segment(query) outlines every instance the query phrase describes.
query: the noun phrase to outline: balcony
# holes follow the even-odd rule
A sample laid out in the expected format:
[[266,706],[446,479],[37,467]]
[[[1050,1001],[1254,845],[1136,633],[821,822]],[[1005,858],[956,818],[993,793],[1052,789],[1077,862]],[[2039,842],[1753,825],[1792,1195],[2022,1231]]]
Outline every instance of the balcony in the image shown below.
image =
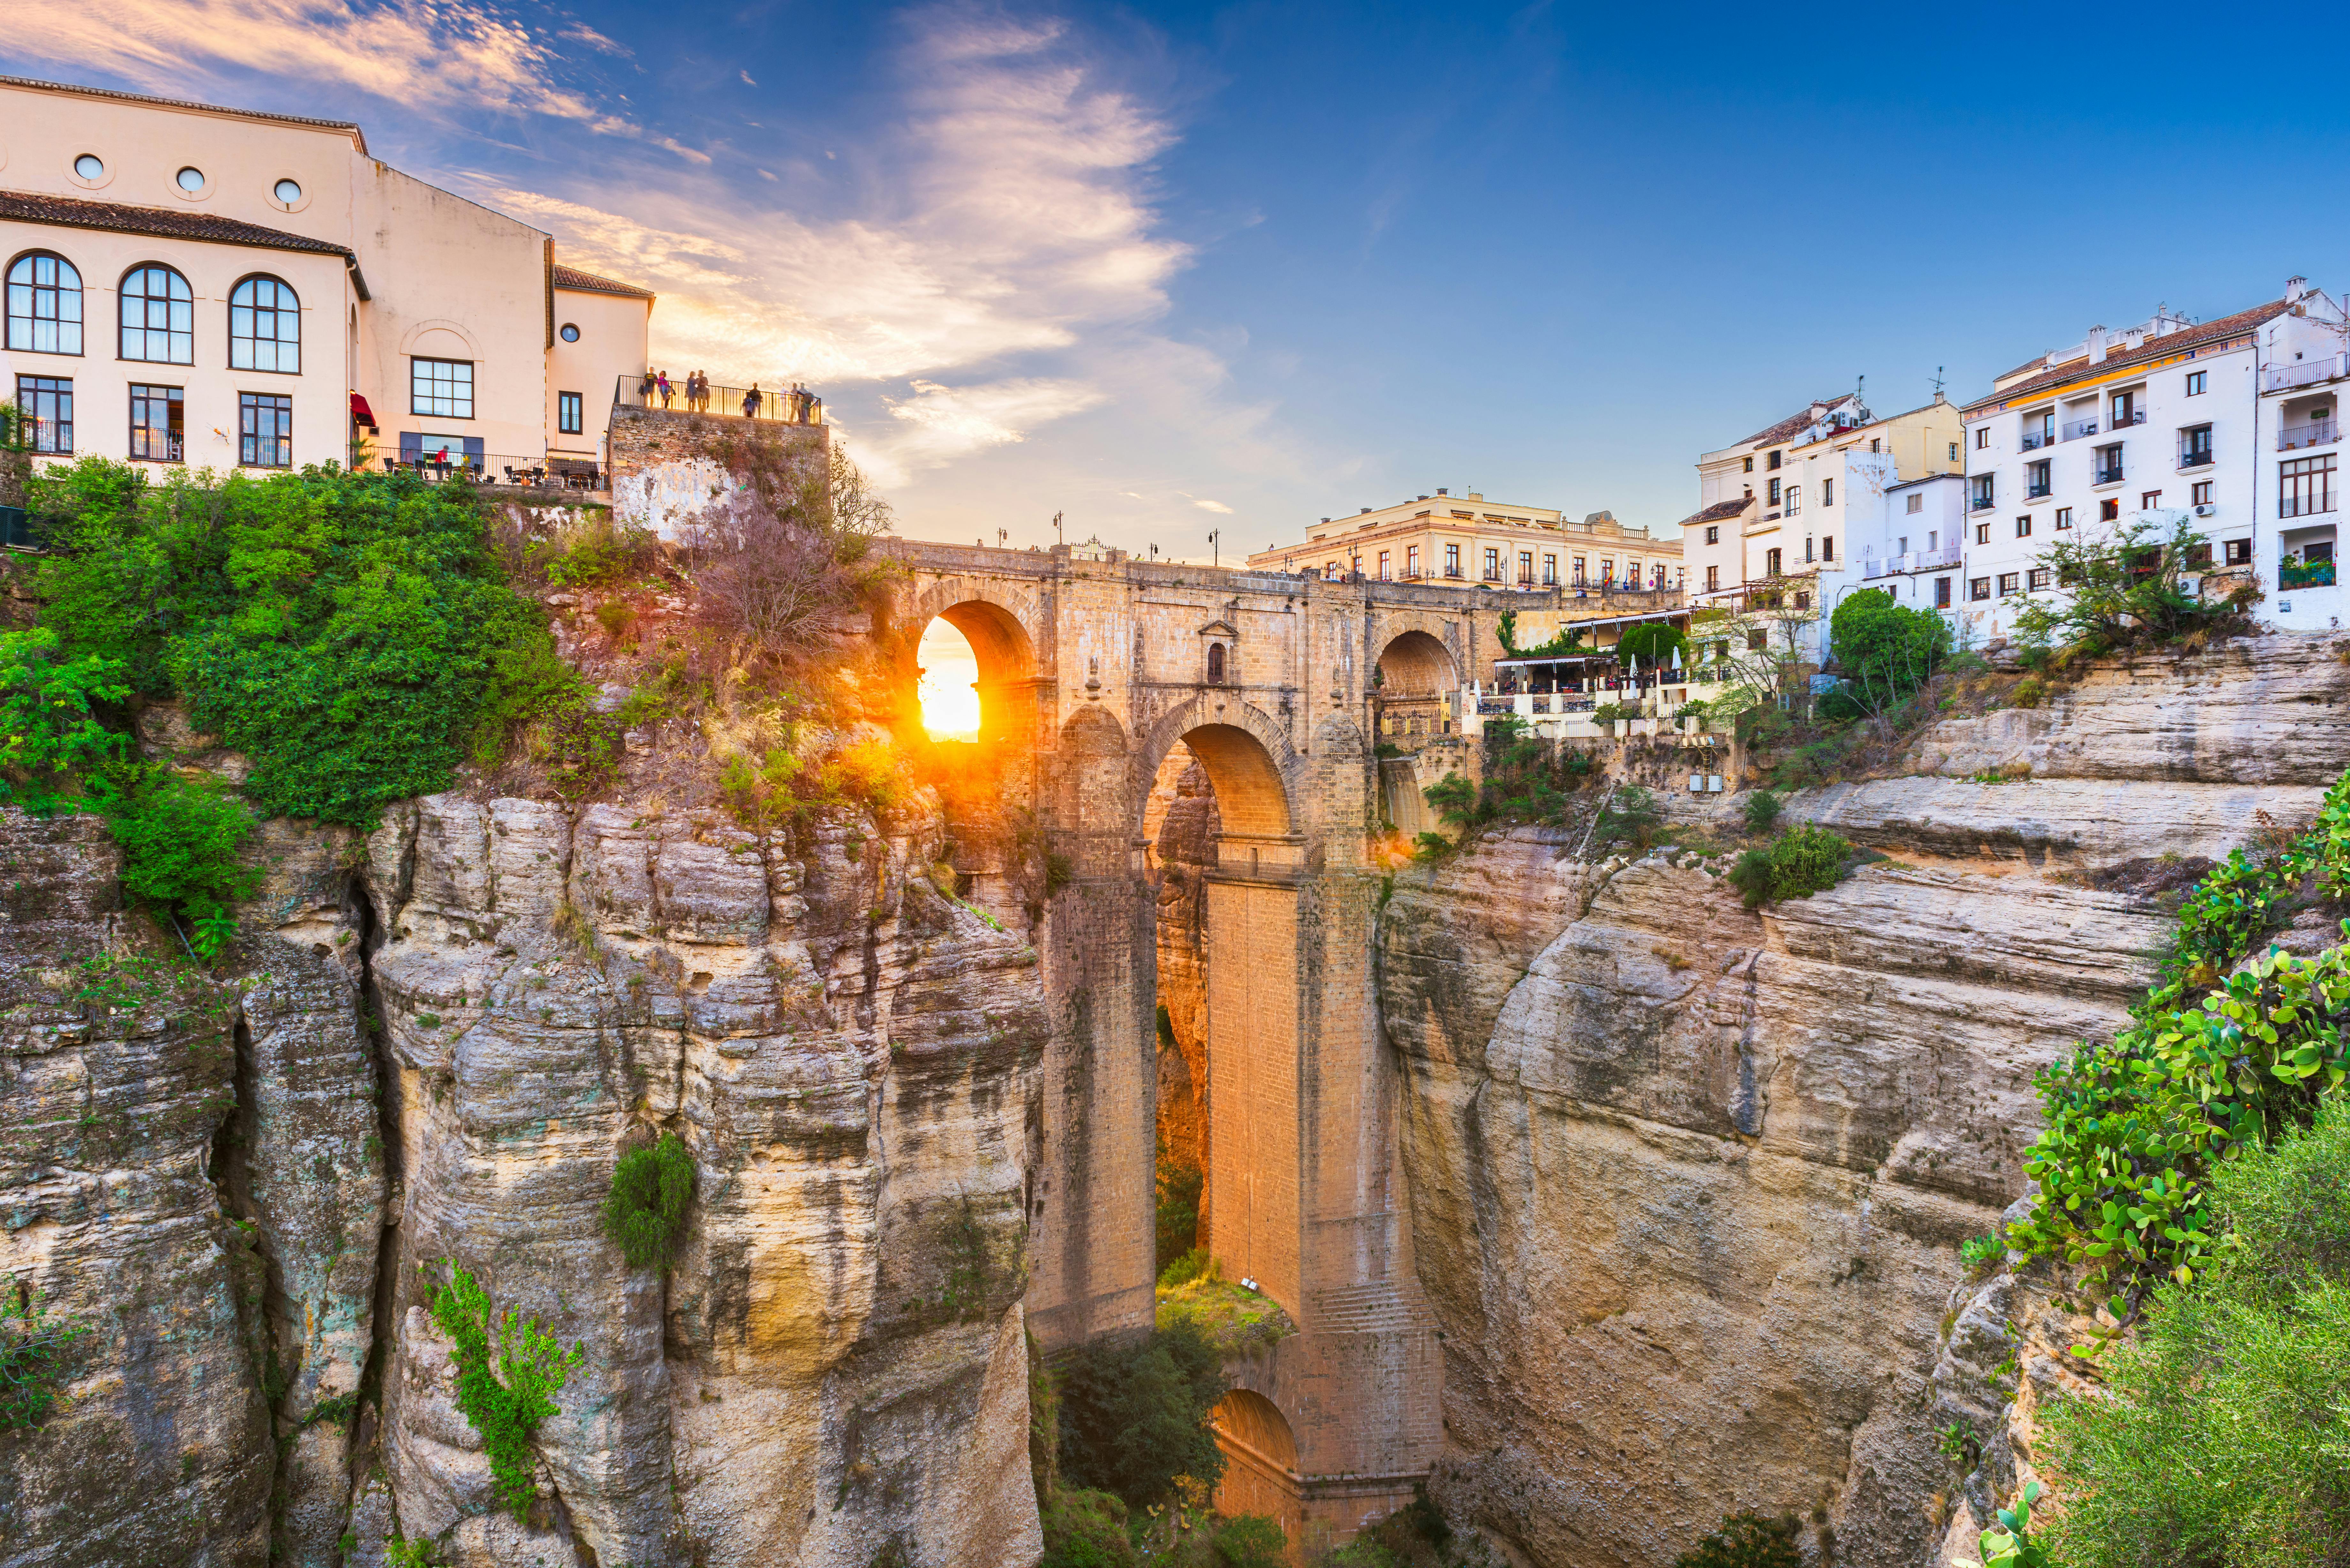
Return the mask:
[[442,447],[428,451],[367,452],[355,456],[353,472],[404,472],[432,483],[501,484],[518,488],[598,491],[604,481],[595,462],[494,453],[471,454]]
[[617,379],[613,406],[774,423],[811,426],[824,423],[822,399],[815,394],[781,388],[712,386],[701,396],[689,399],[682,381],[672,381],[667,394],[644,377],[623,375]]
[[2180,452],[2178,462],[2178,470],[2183,471],[2212,465],[2214,459],[2213,451],[2208,447],[2189,447]]
[[1861,576],[1866,580],[1898,575],[1954,567],[1960,563],[1962,554],[1961,546],[1952,545],[1929,550],[1863,558]]
[[1970,512],[1981,512],[1991,510],[1996,504],[1994,497],[1988,493],[1978,493],[1970,500]]
[[2127,426],[2142,425],[2147,422],[2147,415],[2144,410],[2134,410],[2128,412],[2115,415],[2110,421],[2112,429],[2119,429]]
[[2068,423],[2063,427],[2062,441],[2068,441],[2098,433],[2101,424],[2095,417]]
[[2055,438],[2052,431],[2025,431],[2022,439],[2021,451],[2032,452],[2055,443]]
[[2092,475],[2092,486],[2123,483],[2126,473],[2120,465],[2093,469]]
[[2030,501],[2049,497],[2054,492],[2050,484],[2041,483],[2027,488],[2024,493],[2025,500]]
[[2335,562],[2330,559],[2303,563],[2287,559],[2280,563],[2278,583],[2281,589],[2316,587],[2331,587],[2335,585]]
[[2291,389],[2335,379],[2350,373],[2350,357],[2337,354],[2315,360],[2265,367],[2262,370],[2262,391],[2271,392]]
[[2278,451],[2290,451],[2333,443],[2339,439],[2338,423],[2333,418],[2297,425],[2285,425],[2279,430]]

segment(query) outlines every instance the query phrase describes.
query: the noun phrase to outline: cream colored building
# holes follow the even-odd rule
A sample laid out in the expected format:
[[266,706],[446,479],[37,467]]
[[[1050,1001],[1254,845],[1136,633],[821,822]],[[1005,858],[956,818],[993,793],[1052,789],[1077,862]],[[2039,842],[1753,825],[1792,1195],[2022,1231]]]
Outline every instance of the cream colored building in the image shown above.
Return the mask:
[[1295,574],[1309,570],[1331,581],[1358,571],[1372,580],[1417,581],[1452,586],[1539,589],[1582,587],[1677,592],[1682,586],[1681,540],[1652,536],[1646,528],[1622,524],[1604,510],[1573,521],[1557,510],[1494,503],[1471,491],[1456,497],[1441,489],[1386,508],[1365,508],[1354,518],[1323,518],[1299,545],[1268,548],[1247,556],[1249,568]]
[[31,416],[38,452],[196,467],[274,469],[353,460],[356,437],[378,457],[441,453],[490,472],[545,466],[551,453],[594,463],[602,453],[617,381],[646,366],[651,293],[557,265],[549,234],[371,159],[359,126],[0,77],[0,277],[5,277],[6,330],[0,341],[0,389]]

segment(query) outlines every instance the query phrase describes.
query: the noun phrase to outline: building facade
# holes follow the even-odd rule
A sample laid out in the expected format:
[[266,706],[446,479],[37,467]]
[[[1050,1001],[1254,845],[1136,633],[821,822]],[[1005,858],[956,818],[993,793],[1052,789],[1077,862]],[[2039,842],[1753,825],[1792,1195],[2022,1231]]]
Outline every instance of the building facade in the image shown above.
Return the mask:
[[1623,524],[1604,510],[1573,521],[1557,510],[1492,503],[1473,491],[1456,497],[1441,489],[1386,508],[1364,508],[1356,518],[1322,518],[1302,544],[1268,548],[1247,556],[1248,568],[1295,574],[1309,570],[1334,582],[1358,572],[1370,580],[1416,581],[1508,589],[1586,587],[1621,591],[1678,592],[1684,582],[1680,540],[1652,536],[1647,528]]
[[2060,539],[2099,539],[2142,521],[2164,535],[2183,515],[2207,541],[2187,565],[2196,576],[2248,576],[2259,583],[2285,623],[2324,626],[2338,610],[2307,593],[2293,612],[2282,609],[2284,579],[2321,576],[2330,595],[2331,566],[2309,572],[2309,561],[2331,562],[2336,366],[2341,361],[2343,313],[2337,303],[2294,277],[2280,298],[2199,324],[2166,311],[2117,333],[2093,327],[2082,342],[2035,358],[1996,379],[1992,393],[1965,409],[1968,504],[1965,613],[1984,639],[2012,635],[2020,607],[2063,592],[2045,554]]
[[357,124],[254,112],[19,78],[0,78],[0,122],[10,128],[0,174],[0,266],[7,301],[0,391],[19,403],[41,456],[101,455],[142,463],[262,470],[449,454],[443,467],[545,469],[551,452],[593,463],[603,448],[618,377],[647,363],[650,292],[557,265],[549,234],[373,161]]

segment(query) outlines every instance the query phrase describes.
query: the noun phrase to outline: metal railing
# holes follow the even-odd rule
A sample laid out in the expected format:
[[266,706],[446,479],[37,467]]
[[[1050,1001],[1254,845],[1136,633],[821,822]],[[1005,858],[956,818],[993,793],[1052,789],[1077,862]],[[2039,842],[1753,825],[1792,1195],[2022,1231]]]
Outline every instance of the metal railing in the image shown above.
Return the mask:
[[2330,558],[2323,561],[2303,563],[2285,560],[2280,563],[2278,583],[2280,589],[2335,585],[2335,562]]
[[2269,391],[2288,389],[2338,378],[2350,373],[2350,356],[2336,354],[2316,360],[2266,367],[2262,370],[2262,390]]
[[2279,431],[2278,450],[2284,451],[2331,443],[2340,439],[2335,420],[2328,419],[2298,425],[2282,426]]
[[2067,423],[2063,428],[2062,440],[2068,441],[2097,433],[2100,428],[2100,421],[2094,418]]
[[683,379],[672,379],[668,394],[641,377],[623,375],[616,379],[614,405],[716,418],[739,418],[780,424],[812,426],[824,423],[822,399],[815,394],[781,388],[712,385],[706,392],[689,398]]
[[1997,503],[1991,494],[1982,493],[1971,497],[1969,510],[1975,512],[1991,510]]
[[2024,493],[2026,500],[2034,500],[2047,497],[2053,493],[2053,488],[2046,483],[2026,488]]
[[2024,452],[2031,452],[2056,443],[2053,431],[2043,430],[2025,432],[2022,437],[2021,450]]
[[2148,418],[2145,410],[2134,410],[2127,413],[2115,416],[2110,421],[2112,426],[2116,429],[2126,426],[2144,425]]
[[2118,466],[2093,470],[2092,480],[2093,484],[2102,484],[2120,483],[2125,479],[2124,470]]
[[496,453],[467,454],[460,451],[439,447],[416,452],[376,451],[354,460],[353,472],[408,472],[429,483],[458,483],[587,491],[599,491],[604,478],[598,464],[589,461]]
[[2182,449],[2178,459],[2178,467],[2182,470],[2210,465],[2215,461],[2213,451],[2210,447],[2189,447]]

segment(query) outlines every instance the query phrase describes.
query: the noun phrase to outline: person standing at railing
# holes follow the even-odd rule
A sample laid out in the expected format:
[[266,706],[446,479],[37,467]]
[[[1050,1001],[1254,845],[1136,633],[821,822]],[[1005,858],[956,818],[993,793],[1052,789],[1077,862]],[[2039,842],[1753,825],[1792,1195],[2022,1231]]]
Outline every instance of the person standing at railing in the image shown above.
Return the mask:
[[759,416],[763,397],[759,385],[754,381],[753,385],[745,393],[742,400],[742,410],[745,418],[756,420]]
[[706,413],[710,384],[705,372],[698,369],[690,375],[688,384],[689,410]]
[[671,408],[674,390],[666,372],[659,372],[657,380],[662,406],[665,410]]
[[648,408],[651,407],[652,399],[656,387],[656,373],[650,367],[644,374],[640,382],[639,394],[641,403]]

